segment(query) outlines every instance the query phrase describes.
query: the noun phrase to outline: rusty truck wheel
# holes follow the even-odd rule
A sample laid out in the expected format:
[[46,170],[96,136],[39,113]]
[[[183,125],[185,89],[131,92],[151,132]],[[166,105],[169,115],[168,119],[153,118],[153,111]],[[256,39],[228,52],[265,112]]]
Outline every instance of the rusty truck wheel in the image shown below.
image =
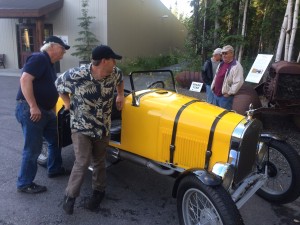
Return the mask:
[[268,153],[262,161],[260,165],[262,173],[267,165],[268,178],[266,182],[257,192],[259,196],[271,202],[282,204],[288,203],[293,201],[300,196],[300,177],[299,173],[300,169],[300,158],[297,152],[287,143],[283,141],[271,140],[266,139],[262,139],[262,142],[265,142],[269,149]]
[[295,125],[299,130],[300,128],[300,115],[293,115],[293,121]]

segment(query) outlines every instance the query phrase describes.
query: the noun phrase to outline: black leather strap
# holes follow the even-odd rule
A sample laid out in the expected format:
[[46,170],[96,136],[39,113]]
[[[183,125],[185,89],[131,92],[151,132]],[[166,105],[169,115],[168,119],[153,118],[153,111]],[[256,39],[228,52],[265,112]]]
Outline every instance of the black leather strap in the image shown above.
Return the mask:
[[186,108],[190,105],[196,102],[200,102],[200,100],[193,100],[189,102],[188,102],[183,105],[182,106],[178,111],[175,117],[173,127],[171,142],[170,147],[170,163],[173,163],[174,157],[175,147],[176,149],[175,145],[177,129],[178,123],[180,116],[185,108]]
[[212,149],[211,151],[213,141],[214,133],[215,133],[215,129],[218,123],[223,116],[229,112],[230,111],[225,110],[216,117],[213,123],[210,131],[208,143],[207,148],[205,162],[205,169],[208,169],[209,163],[210,158],[212,154]]

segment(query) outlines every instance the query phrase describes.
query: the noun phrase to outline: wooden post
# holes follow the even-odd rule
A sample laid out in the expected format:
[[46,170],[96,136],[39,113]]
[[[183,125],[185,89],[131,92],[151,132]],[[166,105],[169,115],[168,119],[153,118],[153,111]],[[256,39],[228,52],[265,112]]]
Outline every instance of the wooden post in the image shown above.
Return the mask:
[[44,37],[45,39],[44,34],[44,17],[40,17],[36,19],[36,47],[37,48],[36,51],[39,51],[39,48],[43,45]]

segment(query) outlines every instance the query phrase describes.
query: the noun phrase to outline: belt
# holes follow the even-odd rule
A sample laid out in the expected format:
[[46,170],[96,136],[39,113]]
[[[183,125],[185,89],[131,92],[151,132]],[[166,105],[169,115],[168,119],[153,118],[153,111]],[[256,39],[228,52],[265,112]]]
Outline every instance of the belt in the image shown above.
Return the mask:
[[[24,99],[17,99],[16,102],[19,103],[27,103],[28,104],[26,100]],[[51,109],[45,109],[42,107],[41,107],[38,105],[39,108],[44,110],[47,111],[54,111]]]

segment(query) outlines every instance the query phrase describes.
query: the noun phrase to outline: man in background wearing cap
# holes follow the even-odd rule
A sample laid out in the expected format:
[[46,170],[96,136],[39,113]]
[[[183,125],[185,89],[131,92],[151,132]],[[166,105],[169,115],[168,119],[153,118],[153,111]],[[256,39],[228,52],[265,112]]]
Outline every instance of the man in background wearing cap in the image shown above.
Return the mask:
[[[124,102],[124,86],[122,72],[116,68],[116,59],[120,60],[122,57],[113,52],[111,48],[105,45],[101,45],[93,49],[92,54],[92,64],[86,65],[68,70],[57,79],[56,84],[59,93],[64,102],[65,109],[70,110],[72,138],[75,156],[75,160],[65,193],[63,208],[67,214],[73,214],[75,199],[79,196],[82,183],[91,161],[93,169],[92,180],[92,187],[93,191],[92,196],[84,205],[85,208],[93,211],[98,208],[105,194],[106,182],[106,173],[105,162],[106,148],[110,139],[110,130],[111,122],[112,104],[116,104],[118,110],[122,109]],[[116,102],[113,102],[115,88],[117,92]]]
[[213,97],[214,95],[211,90],[211,84],[213,80],[216,70],[222,59],[222,49],[220,48],[218,48],[214,50],[214,51],[211,58],[206,60],[202,69],[202,78],[206,86],[206,92],[207,102],[211,104],[213,103]]
[[229,110],[231,110],[234,96],[242,86],[244,82],[243,68],[239,62],[234,58],[234,51],[233,46],[227,45],[222,48],[222,52],[223,62],[221,62],[218,68],[215,76],[212,83],[211,87],[214,94],[214,99],[213,104]]
[[16,98],[17,102],[16,109],[16,118],[21,124],[25,141],[23,150],[21,167],[19,173],[17,181],[17,188],[19,192],[29,193],[33,194],[43,192],[48,189],[44,186],[33,183],[37,172],[37,159],[40,153],[41,153],[43,138],[48,142],[48,164],[47,162],[48,175],[50,178],[62,175],[66,175],[67,171],[62,166],[61,150],[58,145],[57,122],[56,115],[53,109],[58,99],[58,93],[54,83],[56,79],[56,72],[54,67],[54,63],[62,59],[66,50],[71,47],[66,45],[61,39],[55,36],[50,36],[46,40],[41,48],[39,53],[34,53],[28,57],[22,70],[22,74],[20,80],[20,87]]

